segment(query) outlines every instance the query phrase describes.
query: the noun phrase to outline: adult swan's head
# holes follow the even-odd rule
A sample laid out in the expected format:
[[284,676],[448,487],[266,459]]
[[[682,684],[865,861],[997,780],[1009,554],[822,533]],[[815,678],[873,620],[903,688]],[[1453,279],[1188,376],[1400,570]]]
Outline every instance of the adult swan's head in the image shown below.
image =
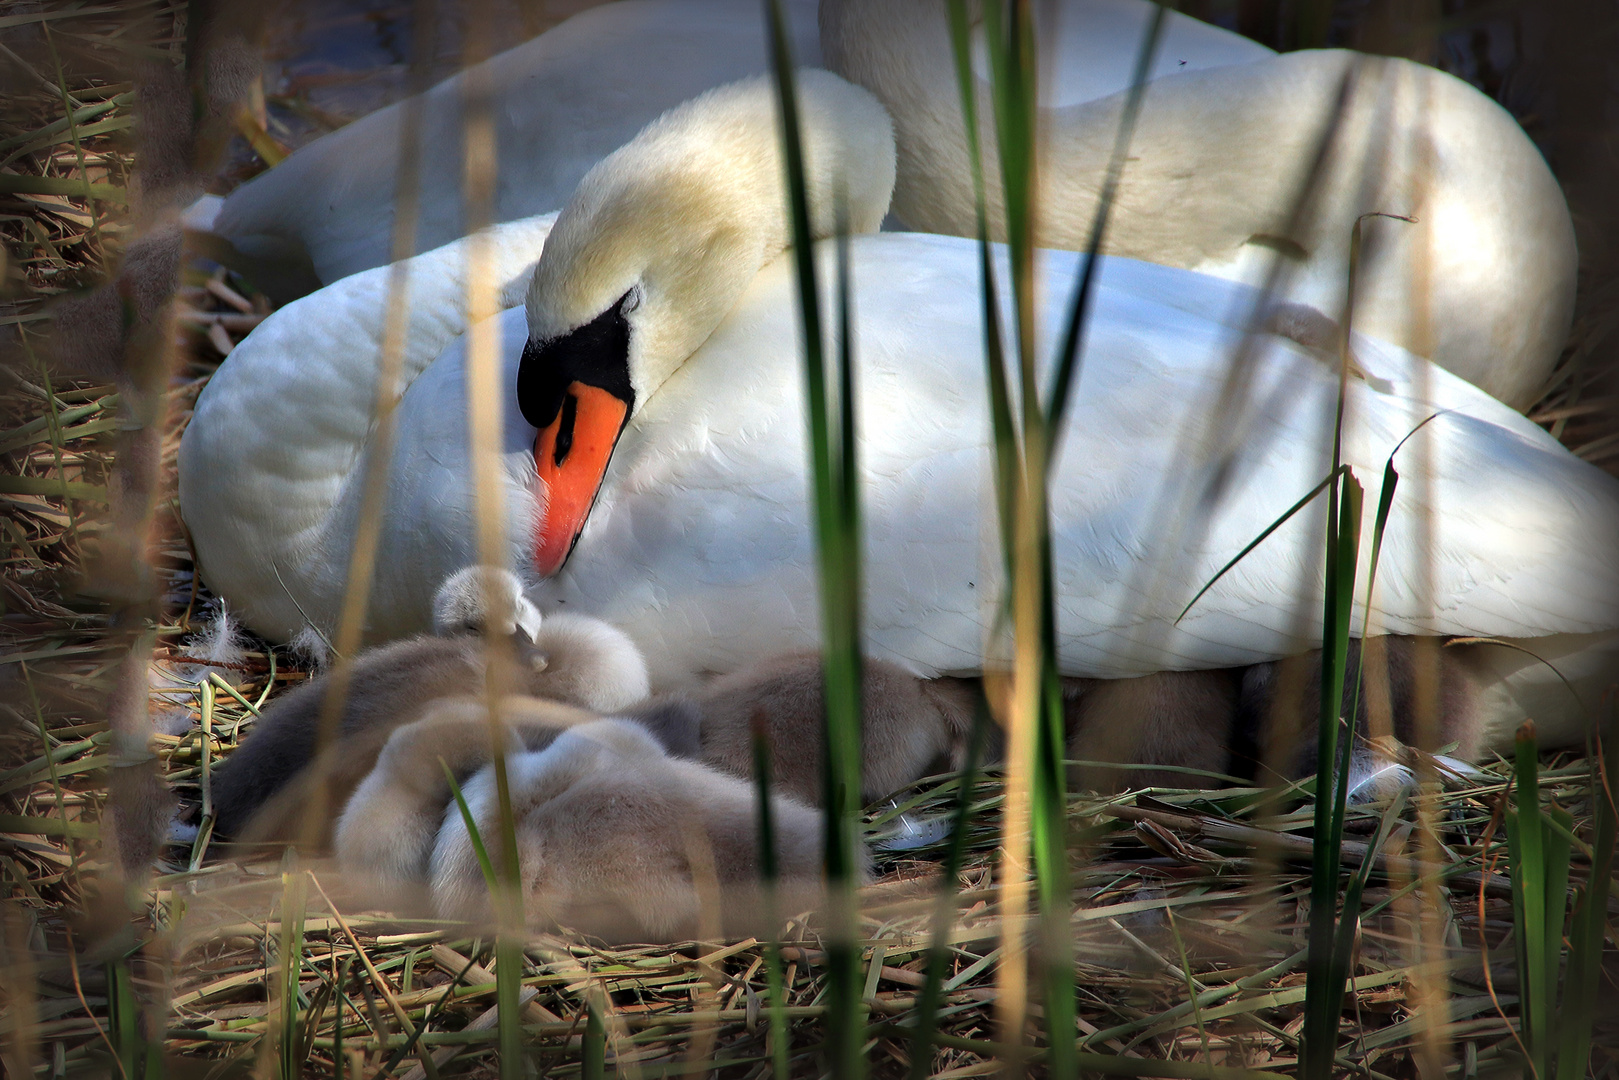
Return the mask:
[[[637,409],[712,333],[762,266],[788,246],[790,233],[774,91],[768,79],[756,78],[715,89],[664,115],[588,173],[550,232],[526,296],[529,337],[520,365],[516,393],[523,417],[538,430],[533,455],[547,500],[533,554],[536,570],[553,575],[565,561],[586,520],[619,435]],[[869,93],[823,71],[799,72],[799,100],[812,233],[819,238],[835,231],[838,202],[843,200],[851,232],[875,232],[886,212],[896,173],[892,127],[885,110]]]

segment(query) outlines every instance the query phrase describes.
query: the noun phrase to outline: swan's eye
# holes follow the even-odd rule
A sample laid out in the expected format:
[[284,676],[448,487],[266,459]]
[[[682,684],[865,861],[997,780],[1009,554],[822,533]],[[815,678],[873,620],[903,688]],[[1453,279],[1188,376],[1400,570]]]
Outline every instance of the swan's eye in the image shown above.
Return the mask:
[[561,423],[555,440],[554,465],[560,468],[565,462],[573,446],[575,425],[577,420],[578,398],[571,394],[567,394],[562,405]]
[[629,374],[630,327],[625,315],[640,303],[640,289],[632,289],[590,322],[571,331],[540,342],[529,340],[523,351],[517,381],[517,400],[524,419],[536,429],[544,429],[555,422],[568,396],[568,388],[575,382],[602,388],[632,407],[635,397]]

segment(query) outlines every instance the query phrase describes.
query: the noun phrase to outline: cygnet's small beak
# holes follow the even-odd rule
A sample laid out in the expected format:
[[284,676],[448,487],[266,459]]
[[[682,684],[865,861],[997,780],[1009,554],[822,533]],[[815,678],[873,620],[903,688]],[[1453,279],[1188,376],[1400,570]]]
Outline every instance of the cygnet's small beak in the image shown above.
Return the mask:
[[546,506],[536,539],[534,558],[536,568],[543,577],[555,574],[565,563],[584,526],[600,488],[609,461],[628,416],[629,404],[608,390],[575,380],[568,385],[563,402],[553,421],[539,431],[533,448],[538,477],[547,492]]

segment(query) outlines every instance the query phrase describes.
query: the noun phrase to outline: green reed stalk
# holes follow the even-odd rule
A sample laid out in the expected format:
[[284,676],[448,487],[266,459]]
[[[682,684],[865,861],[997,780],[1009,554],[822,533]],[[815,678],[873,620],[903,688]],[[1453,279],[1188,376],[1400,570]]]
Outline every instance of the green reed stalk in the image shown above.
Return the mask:
[[[1078,1069],[1071,945],[1068,916],[1071,894],[1068,867],[1066,822],[1065,727],[1058,659],[1054,564],[1048,519],[1042,528],[1041,564],[1044,587],[1042,601],[1042,720],[1036,754],[1035,839],[1043,933],[1050,1074],[1055,1077],[1072,1077]],[[1063,420],[1080,372],[1079,361],[1110,216],[1122,178],[1142,100],[1169,9],[1158,4],[1143,36],[1088,241],[1084,265],[1074,292],[1046,406],[1047,445],[1041,485],[1048,483],[1059,445]],[[1025,395],[1034,397],[1033,383],[1025,385]]]
[[[513,1068],[522,1072],[520,997],[522,991],[523,941],[515,934],[499,930],[496,937],[495,958],[496,995],[503,1070],[507,1068],[504,1057],[509,1051],[515,1054]],[[510,876],[516,872],[508,867],[498,868],[494,865],[480,831],[453,773],[441,758],[440,762],[450,789],[451,795],[469,835],[469,839],[502,928],[511,920],[520,925],[521,911],[503,911],[500,905],[516,903],[516,889],[506,889],[506,882],[521,879],[508,876],[503,881],[502,872]],[[509,799],[501,797],[501,806],[506,848],[515,863],[515,829],[512,824]]]
[[[1308,958],[1306,965],[1307,1002],[1299,1076],[1304,1080],[1327,1080],[1333,1067],[1342,996],[1347,979],[1352,933],[1340,936],[1337,911],[1343,827],[1348,797],[1349,767],[1353,750],[1364,649],[1359,656],[1355,684],[1355,700],[1345,716],[1343,704],[1364,492],[1353,472],[1342,461],[1344,420],[1351,363],[1350,349],[1364,222],[1371,217],[1412,218],[1374,211],[1357,218],[1352,228],[1345,307],[1338,338],[1340,367],[1332,446],[1332,470],[1326,482],[1329,491],[1321,663],[1321,676]],[[1368,578],[1365,626],[1370,626],[1375,564],[1399,476],[1392,463],[1403,443],[1430,421],[1431,415],[1396,445],[1386,465],[1374,532],[1372,564]],[[1346,901],[1343,919],[1352,925],[1359,915]],[[1352,884],[1350,892],[1358,900],[1358,891]]]
[[[1031,877],[1025,863],[1033,852],[1035,886],[1042,903],[1058,892],[1065,913],[1068,899],[1051,856],[1059,847],[1066,867],[1061,797],[1054,795],[1041,766],[1044,708],[1048,703],[1046,661],[1052,651],[1043,639],[1050,578],[1043,560],[1048,551],[1046,495],[1047,430],[1037,388],[1034,312],[1034,220],[1036,186],[1036,74],[1032,11],[1028,0],[986,3],[983,24],[991,71],[991,100],[995,121],[1009,264],[1018,392],[1014,404],[1022,453],[1013,470],[1014,486],[1008,502],[1012,510],[1008,555],[1012,658],[1010,696],[1007,708],[1007,782],[1002,859],[1003,946],[997,981],[997,1016],[1001,1042],[1020,1055],[1027,1010],[1029,959],[1025,926]],[[1058,1022],[1071,1014],[1072,979],[1059,956],[1042,956],[1047,974],[1061,970],[1046,1008]],[[1042,921],[1042,939],[1053,936]],[[1069,1042],[1066,1025],[1061,1043]]]
[[987,216],[987,206],[977,114],[975,82],[970,56],[970,34],[966,0],[949,0],[950,28],[973,184],[980,257],[980,291],[985,330],[986,368],[996,472],[996,494],[1003,555],[1009,574],[1012,540],[1013,503],[1020,463],[1017,436],[1012,424],[1009,383],[1006,371],[998,295]]
[[1572,817],[1559,807],[1540,807],[1537,740],[1533,721],[1526,721],[1518,730],[1515,744],[1514,799],[1504,818],[1512,867],[1512,883],[1523,1039],[1528,1055],[1524,1076],[1550,1080],[1553,1051],[1556,1044],[1557,1018],[1556,1009],[1571,848]]
[[440,764],[449,785],[451,795],[469,835],[469,839],[487,887],[493,897],[499,888],[500,881],[478,827],[453,772],[441,758]]
[[[1051,1075],[1065,1077],[1075,1074],[1074,997],[1068,916],[1071,900],[1068,865],[1063,724],[1052,551],[1047,500],[1056,436],[1078,373],[1078,359],[1104,237],[1165,14],[1157,11],[1143,40],[1092,229],[1085,266],[1075,290],[1048,400],[1043,407],[1038,387],[1033,310],[1038,118],[1033,17],[1028,0],[986,4],[983,27],[990,61],[1017,346],[1019,425],[1014,429],[991,257],[976,113],[976,80],[970,68],[966,4],[950,4],[952,43],[973,172],[982,265],[989,384],[1003,544],[1011,587],[1013,674],[1006,858],[1015,865],[1032,843],[1041,932],[1041,953]],[[1002,992],[1008,1003],[1001,1011],[1006,1041],[1015,1043],[1022,1026],[1022,940],[1007,942]],[[1024,786],[1027,790],[1028,835],[1021,834]],[[1009,910],[1022,911],[1017,889],[1007,902]]]
[[[1052,558],[1046,499],[1054,425],[1071,387],[1087,289],[1081,287],[1049,411],[1042,408],[1037,382],[1033,311],[1037,112],[1033,21],[1029,3],[988,4],[985,19],[1011,272],[1019,375],[1018,424],[1014,425],[989,233],[978,130],[976,81],[970,66],[966,4],[949,4],[951,37],[973,177],[980,252],[989,397],[996,458],[997,506],[1010,589],[1013,655],[1008,792],[1003,863],[1010,891],[1005,900],[1009,913],[997,1005],[1005,1042],[1019,1043],[1025,1007],[1026,954],[1021,928],[1026,876],[1017,868],[1032,846],[1039,911],[1050,1071],[1055,1077],[1074,1074],[1074,1005],[1068,920],[1070,903],[1061,690],[1058,676]],[[1122,156],[1110,173],[1091,246],[1099,247]],[[1138,69],[1134,102],[1138,104],[1142,72]],[[1120,146],[1128,144],[1128,130],[1121,132]]]
[[[1359,872],[1352,876],[1345,890],[1341,916],[1337,924],[1324,997],[1328,1000],[1340,1000],[1349,976],[1356,929],[1359,925],[1361,897],[1375,860],[1368,855]],[[1410,438],[1438,414],[1421,422],[1397,444],[1386,462],[1374,523],[1365,597],[1363,627],[1370,627],[1373,596],[1383,540],[1399,478],[1394,462],[1395,456]],[[1336,823],[1336,841],[1341,852],[1342,823],[1346,812],[1349,766],[1358,719],[1360,693],[1365,667],[1364,641],[1358,656],[1350,702],[1345,717],[1347,728],[1337,761],[1337,777],[1332,808]],[[1385,814],[1372,850],[1379,848],[1404,801],[1403,793],[1395,807]],[[1355,483],[1352,473],[1346,472],[1346,486]],[[1317,789],[1319,807],[1321,786],[1318,768]],[[1359,516],[1358,499],[1355,516]]]
[[826,871],[831,887],[827,1022],[830,1071],[837,1077],[855,1080],[864,1072],[861,950],[855,940],[855,887],[861,872],[859,818],[860,805],[861,703],[859,523],[847,254],[840,239],[838,288],[840,339],[836,373],[830,372],[826,360],[792,54],[780,0],[764,0],[769,50],[777,90],[783,158],[803,339],[816,542],[821,590],[824,644],[825,724],[824,814]]
[[774,1076],[782,1079],[790,1076],[790,1037],[785,1011],[785,992],[779,942],[777,938],[780,922],[777,889],[779,878],[779,866],[776,848],[773,806],[771,802],[772,776],[768,735],[760,715],[751,720],[752,759],[755,784],[760,857],[760,871],[764,893],[765,917],[772,936],[764,943],[770,1016],[770,1054]]
[[937,1013],[943,997],[943,982],[949,954],[947,943],[955,909],[957,880],[967,847],[967,835],[981,749],[989,721],[988,705],[980,698],[975,711],[964,762],[959,777],[956,805],[952,816],[950,840],[941,874],[941,886],[933,914],[923,990],[919,997],[910,1048],[910,1080],[925,1080],[930,1073]]
[[605,1058],[606,1042],[605,1027],[599,1006],[591,995],[586,1002],[586,1028],[582,1043],[581,1080],[602,1080],[605,1075]]
[[1615,784],[1619,777],[1619,725],[1610,720],[1597,753],[1592,755],[1590,789],[1593,802],[1592,857],[1588,880],[1576,895],[1569,935],[1569,957],[1560,1016],[1556,1080],[1577,1080],[1588,1075],[1592,1029],[1601,971],[1606,924],[1607,900],[1613,871],[1619,816],[1615,804]]
[[[1306,966],[1306,1000],[1300,1075],[1303,1080],[1326,1080],[1331,1075],[1344,985],[1334,963],[1343,820],[1347,797],[1347,756],[1340,760],[1339,730],[1360,531],[1362,490],[1352,471],[1344,470],[1341,480],[1332,480],[1328,511],[1321,682],[1311,886],[1311,905]],[[1346,756],[1352,745],[1352,730],[1340,748]],[[1346,920],[1356,913],[1345,912]]]
[[[1300,1066],[1300,1080],[1328,1080],[1333,1066],[1343,989],[1336,968],[1337,909],[1341,860],[1342,823],[1347,802],[1348,760],[1340,761],[1339,733],[1360,525],[1361,487],[1347,468],[1339,476],[1344,395],[1341,390],[1334,434],[1334,469],[1329,486],[1315,792],[1310,915],[1306,969],[1306,1002]],[[1341,745],[1345,754],[1352,749],[1352,734]]]
[[133,991],[129,957],[125,954],[109,961],[105,964],[108,987],[108,1023],[111,1044],[115,1053],[114,1064],[118,1068],[121,1080],[136,1080],[141,1077],[140,1066],[144,1055],[139,1024],[140,1004]]
[[283,890],[281,899],[279,952],[274,990],[276,1011],[275,1020],[276,1055],[278,1075],[285,1080],[297,1080],[301,1077],[303,1060],[298,1053],[300,1045],[298,1018],[299,993],[305,946],[304,929],[307,883],[307,876],[296,864],[296,854],[289,851],[282,873]]

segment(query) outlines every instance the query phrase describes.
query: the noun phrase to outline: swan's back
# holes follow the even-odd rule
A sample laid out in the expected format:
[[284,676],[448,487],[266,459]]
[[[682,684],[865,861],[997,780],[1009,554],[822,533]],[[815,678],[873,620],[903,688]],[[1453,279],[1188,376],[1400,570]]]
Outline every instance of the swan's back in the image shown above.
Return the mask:
[[[1249,664],[1311,646],[1294,636],[1299,605],[1318,611],[1320,518],[1310,513],[1283,527],[1173,626],[1179,611],[1220,567],[1328,472],[1336,374],[1328,361],[1289,340],[1266,335],[1256,356],[1255,416],[1210,415],[1254,292],[1237,283],[1129,260],[1107,260],[1052,493],[1064,675],[1102,677]],[[644,408],[624,435],[591,518],[562,574],[541,584],[536,600],[602,616],[632,634],[650,659],[655,687],[705,670],[730,671],[760,656],[818,645],[816,586],[806,490],[802,384],[787,260],[767,265],[727,321]],[[1619,482],[1567,453],[1539,427],[1450,374],[1375,340],[1356,337],[1359,360],[1373,380],[1352,382],[1347,452],[1374,508],[1383,467],[1396,442],[1435,410],[1449,409],[1401,452],[1401,484],[1379,575],[1380,632],[1529,636],[1610,629],[1619,606],[1619,573],[1606,556],[1619,529]],[[852,241],[866,578],[865,635],[871,654],[923,675],[978,672],[998,590],[985,489],[989,475],[976,246],[966,241],[916,234],[883,234]],[[1200,492],[1202,445],[1192,438],[1209,424],[1234,434],[1232,485],[1214,513],[1186,501]],[[1042,255],[1042,326],[1060,327],[1079,256],[1058,251]],[[1425,587],[1421,511],[1434,509],[1434,588]],[[1425,495],[1416,451],[1433,439],[1435,484]]]

